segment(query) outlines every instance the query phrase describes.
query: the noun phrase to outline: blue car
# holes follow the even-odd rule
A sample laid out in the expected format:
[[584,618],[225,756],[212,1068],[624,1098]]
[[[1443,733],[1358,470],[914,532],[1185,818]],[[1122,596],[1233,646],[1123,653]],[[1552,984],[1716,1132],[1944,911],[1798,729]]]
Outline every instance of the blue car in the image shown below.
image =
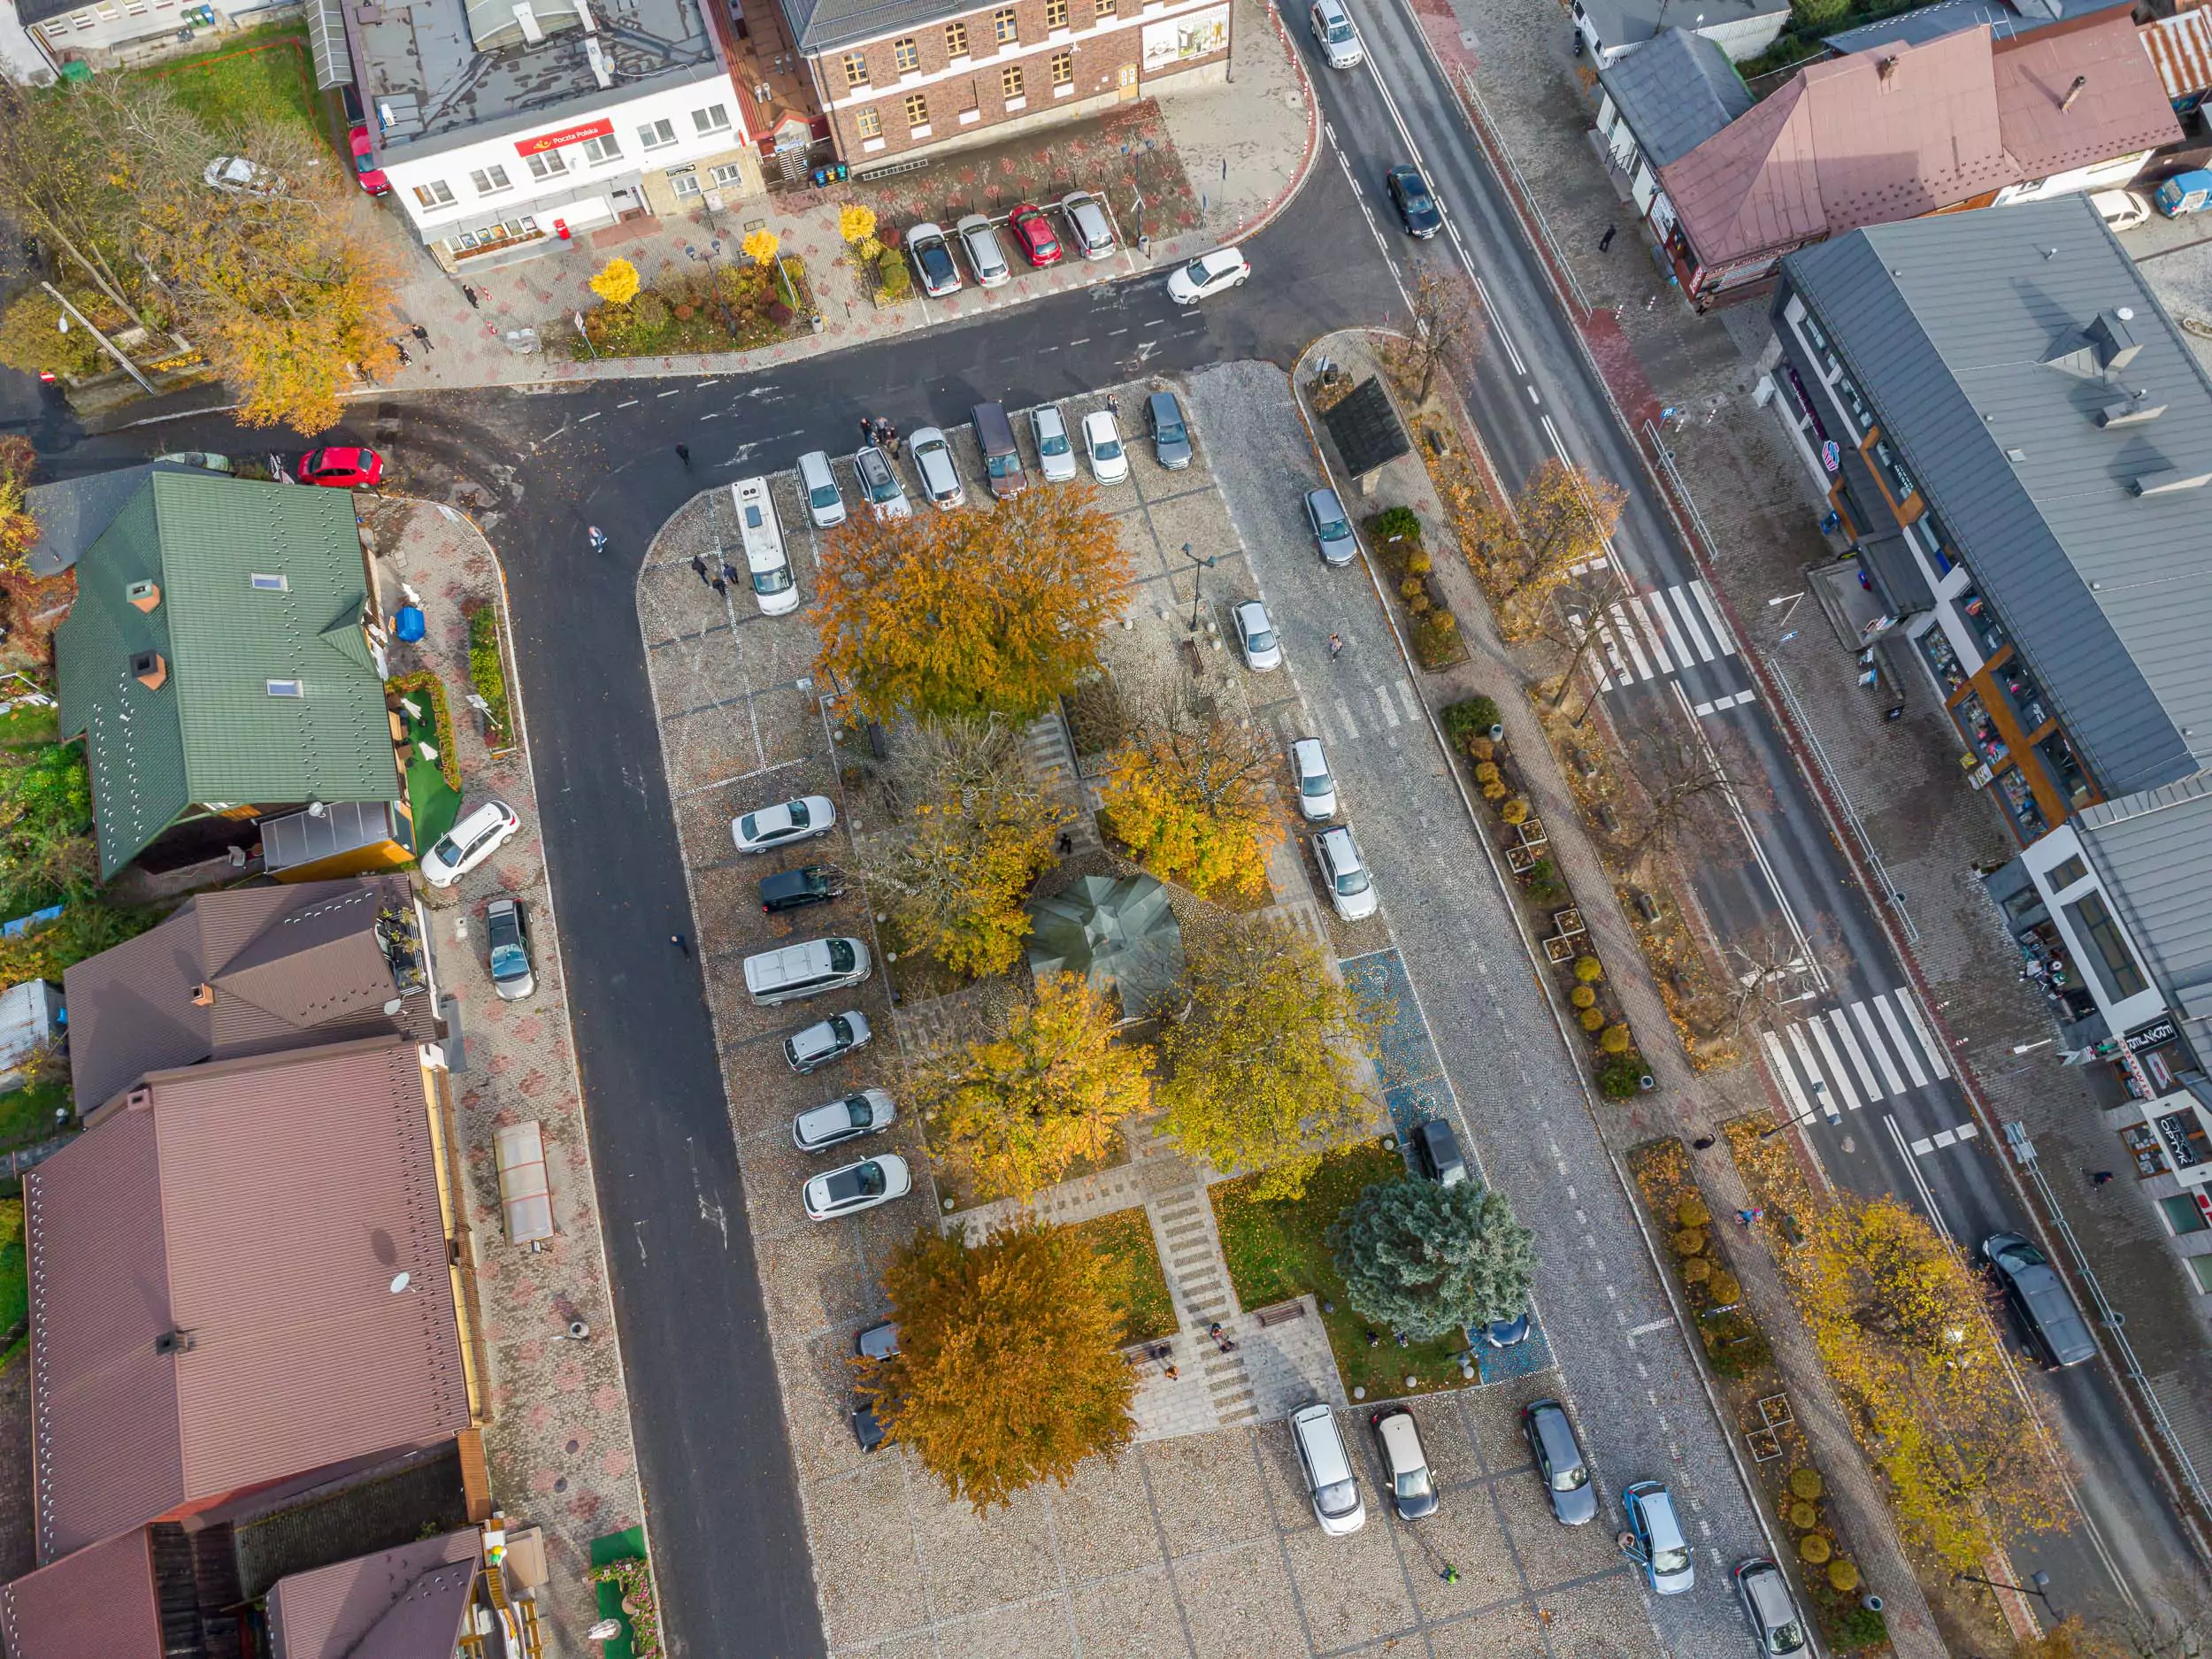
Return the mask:
[[1692,1555],[1684,1535],[1669,1491],[1658,1481],[1642,1481],[1628,1486],[1623,1495],[1632,1536],[1632,1555],[1644,1569],[1654,1593],[1662,1596],[1689,1592],[1695,1581]]

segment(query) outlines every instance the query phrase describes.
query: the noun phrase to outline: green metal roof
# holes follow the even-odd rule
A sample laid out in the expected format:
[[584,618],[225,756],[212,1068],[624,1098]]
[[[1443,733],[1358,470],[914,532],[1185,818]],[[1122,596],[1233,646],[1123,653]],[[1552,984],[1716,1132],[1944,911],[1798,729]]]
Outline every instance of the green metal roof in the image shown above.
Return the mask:
[[[155,472],[79,561],[79,597],[55,637],[62,734],[85,733],[104,877],[124,866],[190,806],[397,800],[400,792],[380,683],[357,624],[366,603],[363,557],[349,492],[250,482],[210,474]],[[159,651],[168,665],[167,683],[150,690],[131,672],[134,655]],[[131,604],[126,590],[142,580],[159,584],[160,601],[150,613]],[[297,682],[298,696],[271,695],[271,681]],[[283,578],[282,588],[256,588],[254,575]]]

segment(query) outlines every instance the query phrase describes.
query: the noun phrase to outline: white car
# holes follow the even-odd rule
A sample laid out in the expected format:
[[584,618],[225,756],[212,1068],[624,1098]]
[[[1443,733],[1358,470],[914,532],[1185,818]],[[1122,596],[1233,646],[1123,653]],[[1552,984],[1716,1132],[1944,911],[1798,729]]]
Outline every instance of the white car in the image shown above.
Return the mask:
[[887,1129],[895,1120],[895,1106],[887,1091],[867,1087],[796,1114],[792,1125],[793,1146],[802,1152],[819,1153],[852,1140]]
[[1292,746],[1293,770],[1298,783],[1300,811],[1310,821],[1325,820],[1335,816],[1338,809],[1336,786],[1327,766],[1321,741],[1316,737],[1296,740]]
[[910,441],[912,460],[925,495],[940,511],[948,511],[965,505],[965,494],[949,444],[941,429],[926,426],[914,432]]
[[1313,836],[1312,846],[1325,884],[1329,887],[1334,910],[1345,920],[1361,920],[1374,914],[1379,903],[1371,878],[1348,827],[1337,827]]
[[521,827],[518,816],[505,803],[493,798],[464,813],[420,860],[420,869],[431,887],[441,888],[451,887],[465,874],[484,862]]
[[984,214],[972,213],[958,219],[955,231],[979,287],[987,289],[1001,286],[1010,279],[1010,269],[993,222]]
[[1092,472],[1099,483],[1109,484],[1125,480],[1129,475],[1129,463],[1115,417],[1110,410],[1098,410],[1085,415],[1082,424],[1082,434]]
[[262,165],[242,157],[219,157],[210,161],[203,173],[204,183],[209,188],[230,193],[271,196],[279,194],[284,188],[284,180]]
[[1239,603],[1232,613],[1247,667],[1255,672],[1268,672],[1281,666],[1283,657],[1279,641],[1263,603],[1256,599]]
[[848,513],[826,452],[818,450],[802,455],[797,461],[798,480],[812,522],[817,528],[826,529],[843,524]]
[[904,241],[909,257],[924,290],[932,297],[946,297],[959,291],[964,284],[943,231],[937,224],[926,222],[910,228]]
[[1079,475],[1063,413],[1056,404],[1046,403],[1031,410],[1033,433],[1039,454],[1041,476],[1048,482],[1072,481]]
[[2089,200],[2108,227],[2116,233],[2133,229],[2147,222],[2152,216],[2151,203],[2141,194],[2131,190],[2115,189],[2092,193]]
[[1329,1404],[1317,1401],[1298,1409],[1289,1419],[1294,1442],[1316,1517],[1325,1535],[1347,1536],[1363,1528],[1365,1512],[1352,1465]]
[[1363,46],[1341,0],[1315,0],[1310,11],[1310,26],[1314,39],[1331,68],[1344,69],[1357,67],[1363,60]]
[[741,853],[759,853],[830,833],[838,819],[833,803],[826,796],[810,795],[781,803],[738,816],[732,822],[732,833],[736,849]]
[[811,1179],[803,1187],[803,1203],[809,1219],[822,1221],[876,1207],[903,1196],[912,1191],[912,1179],[907,1162],[898,1155],[886,1154],[879,1157],[851,1164]]
[[864,1015],[856,1010],[847,1010],[798,1031],[784,1041],[783,1050],[793,1071],[804,1075],[870,1044],[873,1032]]
[[1209,296],[1241,286],[1250,276],[1249,263],[1239,249],[1230,248],[1202,255],[1175,271],[1167,280],[1168,297],[1179,305],[1192,305]]
[[855,455],[855,470],[860,488],[878,521],[910,518],[911,509],[897,471],[879,448],[871,445],[859,449]]

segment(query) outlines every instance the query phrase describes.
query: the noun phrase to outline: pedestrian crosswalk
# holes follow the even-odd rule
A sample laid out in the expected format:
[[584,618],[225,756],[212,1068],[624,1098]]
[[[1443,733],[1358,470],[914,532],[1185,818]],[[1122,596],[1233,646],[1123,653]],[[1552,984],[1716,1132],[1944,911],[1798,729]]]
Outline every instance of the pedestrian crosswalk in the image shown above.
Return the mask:
[[1924,1023],[1916,998],[1903,987],[1822,1012],[1781,1030],[1760,1033],[1769,1065],[1795,1118],[1819,1112],[1833,1122],[1848,1110],[1928,1087],[1952,1075],[1943,1048]]
[[1285,743],[1300,737],[1318,736],[1326,743],[1355,741],[1363,734],[1379,736],[1402,726],[1419,727],[1423,721],[1422,702],[1410,682],[1402,678],[1383,684],[1355,688],[1348,684],[1344,695],[1287,701],[1261,711]]
[[1696,663],[1709,663],[1738,654],[1738,645],[1704,581],[1695,580],[1647,593],[1630,593],[1594,612],[1578,613],[1571,618],[1578,645],[1594,627],[1598,661],[1593,667],[1601,690],[1609,690],[1669,674]]

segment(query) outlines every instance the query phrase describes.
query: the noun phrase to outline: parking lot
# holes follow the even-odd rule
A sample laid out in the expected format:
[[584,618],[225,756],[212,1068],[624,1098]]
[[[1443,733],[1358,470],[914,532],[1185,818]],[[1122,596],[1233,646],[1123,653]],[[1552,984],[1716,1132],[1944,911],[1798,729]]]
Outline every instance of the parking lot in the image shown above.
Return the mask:
[[[755,1008],[741,986],[741,959],[786,941],[872,931],[858,894],[780,918],[761,913],[754,883],[774,870],[846,858],[850,815],[833,837],[755,858],[734,852],[729,822],[737,812],[810,793],[842,800],[832,733],[808,679],[813,638],[803,611],[765,619],[741,588],[717,595],[689,566],[694,552],[742,561],[727,488],[697,497],[663,528],[638,581],[638,600],[716,1032],[828,1636],[833,1651],[889,1655],[1322,1654],[1386,1649],[1443,1655],[1609,1655],[1664,1652],[1636,1571],[1613,1548],[1614,1503],[1591,1526],[1566,1530],[1551,1519],[1517,1424],[1523,1402],[1567,1389],[1555,1370],[1415,1402],[1444,1499],[1438,1514],[1411,1527],[1387,1515],[1363,1406],[1339,1414],[1368,1502],[1367,1525],[1348,1540],[1324,1537],[1302,1488],[1286,1425],[1265,1421],[1143,1441],[1113,1464],[1089,1464],[1068,1488],[1034,1490],[979,1520],[898,1448],[863,1454],[846,1419],[853,1336],[886,1312],[877,1284],[891,1249],[937,1214],[937,1198],[910,1120],[865,1144],[907,1156],[918,1177],[912,1196],[828,1225],[804,1219],[798,1189],[826,1164],[791,1148],[794,1112],[891,1076],[894,1033],[882,973],[854,990],[777,1010]],[[1217,492],[1207,419],[1196,419],[1197,465],[1164,473],[1141,437],[1141,387],[1119,395],[1133,477],[1103,491],[1141,574],[1131,608],[1182,618],[1193,598],[1179,547],[1203,537],[1217,557],[1200,601],[1225,622],[1229,603],[1257,592],[1243,542],[1250,511]],[[777,1045],[793,1029],[850,1005],[866,1013],[878,1033],[873,1047],[806,1079],[791,1074]],[[773,480],[780,520],[803,593],[812,595],[815,544],[792,476]],[[1718,1551],[1698,1550],[1699,1602],[1710,1612],[1726,1608]],[[987,496],[972,434],[949,432],[972,503]],[[1335,941],[1340,955],[1371,953],[1390,940],[1364,922]],[[1600,1452],[1596,1481],[1609,1499],[1624,1481],[1666,1469],[1615,1469]],[[1353,802],[1356,822],[1387,810],[1386,788],[1372,782]],[[1253,693],[1254,713],[1288,735],[1281,696]],[[860,509],[849,457],[834,463],[850,511]],[[1385,888],[1386,905],[1417,905],[1410,883]],[[1290,676],[1265,676],[1264,692],[1297,698]],[[1071,429],[1103,396],[1066,404]],[[1014,422],[1035,478],[1027,419]],[[901,465],[910,497],[920,493],[910,465]],[[1447,1067],[1458,1043],[1439,1032]]]

